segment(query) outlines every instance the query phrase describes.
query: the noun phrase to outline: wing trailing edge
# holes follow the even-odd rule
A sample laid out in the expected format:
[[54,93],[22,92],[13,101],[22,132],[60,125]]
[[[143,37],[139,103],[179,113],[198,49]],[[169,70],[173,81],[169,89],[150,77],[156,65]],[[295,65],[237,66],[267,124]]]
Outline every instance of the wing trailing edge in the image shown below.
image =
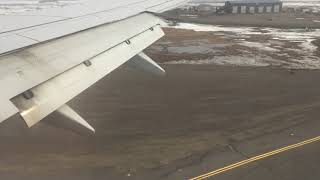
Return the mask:
[[77,113],[71,108],[67,105],[64,105],[58,109],[57,108],[57,112],[64,116],[70,120],[71,120],[88,129],[93,132],[95,132],[95,129],[86,121]]

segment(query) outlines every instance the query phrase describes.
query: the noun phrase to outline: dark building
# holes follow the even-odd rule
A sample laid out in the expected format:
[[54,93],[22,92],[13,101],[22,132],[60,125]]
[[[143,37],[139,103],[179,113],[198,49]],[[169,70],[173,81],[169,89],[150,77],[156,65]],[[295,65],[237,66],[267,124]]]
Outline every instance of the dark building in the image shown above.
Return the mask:
[[278,0],[230,0],[232,1],[227,1],[225,4],[225,9],[227,13],[240,14],[247,14],[266,13],[278,13],[282,11],[282,2]]

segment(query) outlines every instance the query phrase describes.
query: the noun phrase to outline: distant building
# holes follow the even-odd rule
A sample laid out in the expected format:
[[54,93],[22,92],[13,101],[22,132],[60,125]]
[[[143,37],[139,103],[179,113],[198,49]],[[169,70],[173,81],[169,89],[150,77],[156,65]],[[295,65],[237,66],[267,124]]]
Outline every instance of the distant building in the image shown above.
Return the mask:
[[239,14],[247,14],[266,13],[278,13],[282,11],[282,2],[278,0],[230,0],[225,3],[225,9],[229,9],[228,13]]

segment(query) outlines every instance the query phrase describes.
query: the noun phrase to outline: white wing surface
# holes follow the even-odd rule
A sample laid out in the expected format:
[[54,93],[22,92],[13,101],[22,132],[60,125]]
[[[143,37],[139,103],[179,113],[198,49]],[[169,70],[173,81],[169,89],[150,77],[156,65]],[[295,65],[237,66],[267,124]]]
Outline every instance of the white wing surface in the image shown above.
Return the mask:
[[164,70],[143,53],[144,49],[149,46],[164,35],[161,29],[162,20],[151,14],[168,10],[185,2],[185,0],[110,0],[106,1],[96,0],[91,0],[75,5],[38,11],[27,12],[11,15],[0,15],[0,84],[1,88],[0,95],[0,122],[19,112],[30,128],[52,112],[57,111],[93,131],[95,130],[69,107],[65,104],[70,100],[102,78],[132,58],[129,64],[157,75],[163,75]]

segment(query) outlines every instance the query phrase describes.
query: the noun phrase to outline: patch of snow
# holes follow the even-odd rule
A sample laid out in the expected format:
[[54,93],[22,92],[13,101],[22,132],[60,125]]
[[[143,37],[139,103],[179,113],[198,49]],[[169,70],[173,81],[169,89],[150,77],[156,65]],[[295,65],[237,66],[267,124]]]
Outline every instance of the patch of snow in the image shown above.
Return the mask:
[[165,64],[198,64],[196,65],[207,64],[225,65],[242,66],[258,66],[256,67],[270,66],[270,63],[267,63],[266,59],[272,61],[272,58],[268,57],[260,57],[240,56],[216,56],[216,57],[212,59],[198,60],[183,60],[166,62]]
[[304,29],[288,29],[266,28],[261,28],[262,32],[258,31],[255,27],[227,27],[216,25],[204,25],[200,24],[182,23],[177,24],[179,25],[172,27],[168,27],[170,28],[183,29],[192,30],[200,32],[203,31],[208,32],[220,32],[229,33],[249,35],[261,35],[261,34],[273,36],[273,39],[278,40],[287,40],[291,41],[298,40],[313,39],[316,37],[320,37],[320,29],[317,29],[310,32],[308,32]]
[[301,43],[300,46],[301,47],[306,50],[312,52],[316,51],[318,47],[316,46],[312,43],[313,39],[307,39],[306,42]]
[[[247,56],[217,56],[213,59],[199,60],[191,60],[193,61],[186,60],[167,62],[170,64],[216,64],[223,65],[246,66],[279,66],[287,68],[319,69],[320,69],[320,58],[314,56],[314,52],[316,52],[318,47],[313,44],[312,41],[320,38],[320,29],[317,29],[309,31],[305,29],[288,29],[266,28],[244,27],[227,27],[212,25],[208,25],[184,23],[180,23],[180,24],[172,28],[185,29],[197,31],[208,31],[224,35],[226,38],[234,40],[240,45],[258,49],[262,52],[276,52],[280,56],[286,57],[290,59],[290,61],[278,59],[274,59],[268,56],[254,56],[251,51],[247,53]],[[270,39],[264,42],[256,41],[255,38],[251,39],[252,35],[261,35]],[[300,54],[299,57],[297,57],[290,55],[290,51]],[[286,47],[287,43],[290,43],[293,47]]]
[[239,44],[244,46],[251,47],[255,48],[259,50],[266,51],[278,52],[279,50],[274,48],[268,47],[272,44],[268,43],[263,44],[265,43],[254,42],[250,42],[247,41],[243,42],[239,43]]
[[[245,34],[249,32],[251,32],[255,29],[252,27],[228,27],[209,25],[198,24],[186,23],[178,23],[177,26],[171,27],[173,26],[167,26],[170,28],[183,29],[192,30],[200,32],[202,31],[207,32],[230,32],[242,34]],[[262,34],[257,32],[256,32],[258,34]]]
[[[238,38],[240,37],[241,39],[246,38],[251,38],[247,35],[270,35],[273,40],[277,40],[301,43],[300,46],[309,51],[315,51],[316,47],[311,43],[314,39],[320,38],[320,29],[316,29],[311,31],[307,31],[304,29],[289,29],[267,28],[260,28],[261,32],[256,30],[258,29],[254,27],[227,27],[216,25],[190,24],[192,23],[180,23],[176,26],[170,28],[184,29],[197,31],[201,32],[202,31],[216,32],[223,33],[229,37]],[[254,42],[244,42],[246,46],[259,48],[268,51],[277,51],[277,49],[269,47],[265,44]]]

